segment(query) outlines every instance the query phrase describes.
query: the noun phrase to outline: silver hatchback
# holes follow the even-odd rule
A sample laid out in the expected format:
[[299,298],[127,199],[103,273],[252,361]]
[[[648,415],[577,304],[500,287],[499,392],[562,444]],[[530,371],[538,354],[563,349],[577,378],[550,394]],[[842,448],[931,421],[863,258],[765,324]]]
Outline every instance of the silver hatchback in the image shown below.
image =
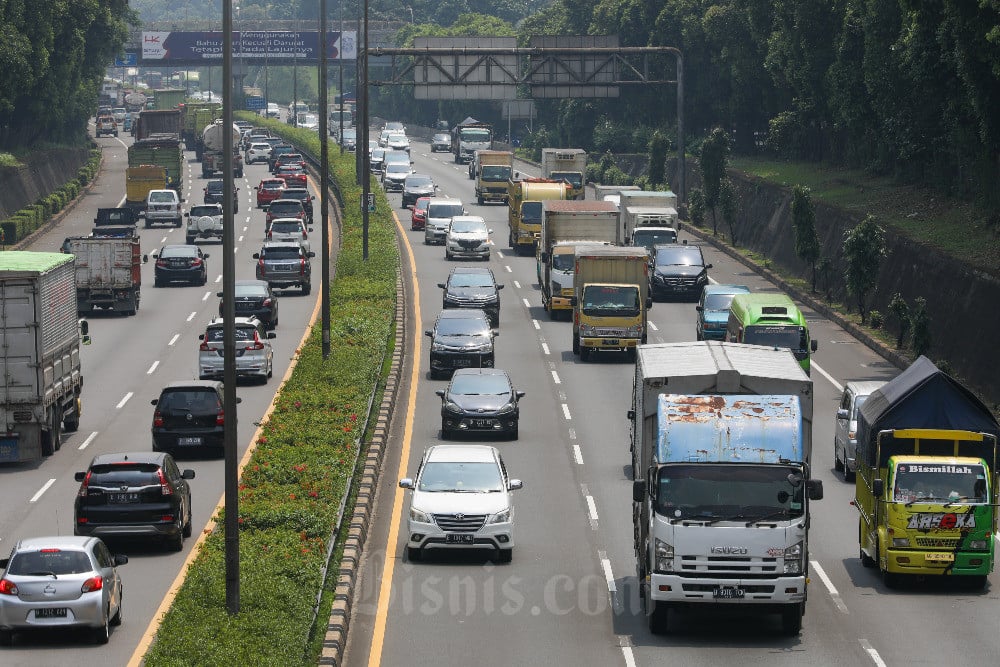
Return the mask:
[[[275,338],[275,332],[266,332],[263,323],[253,317],[236,317],[234,322],[235,332],[235,350],[236,372],[238,377],[248,377],[258,379],[265,383],[273,374],[273,351],[269,340]],[[201,342],[199,350],[199,378],[203,380],[210,379],[222,379],[224,372],[224,318],[214,318],[209,324],[204,334],[198,335]]]

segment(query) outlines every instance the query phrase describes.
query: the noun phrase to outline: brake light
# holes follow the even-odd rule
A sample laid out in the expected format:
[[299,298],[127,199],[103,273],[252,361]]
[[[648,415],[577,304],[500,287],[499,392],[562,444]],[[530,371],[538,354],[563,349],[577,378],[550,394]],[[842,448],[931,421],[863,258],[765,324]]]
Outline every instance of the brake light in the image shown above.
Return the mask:
[[89,482],[92,472],[88,471],[84,479],[78,492],[78,497],[87,497],[88,493]]
[[153,426],[156,427],[163,427],[164,423],[163,419],[162,414],[159,410],[154,411]]
[[224,425],[224,411],[221,407],[218,411],[216,419],[216,426],[220,426]]
[[307,234],[307,230],[303,227],[302,232],[302,237],[304,240],[308,238]]
[[305,275],[306,268],[306,264],[305,259],[300,259],[300,275]]
[[162,496],[169,496],[173,495],[173,490],[168,482],[162,469],[158,469],[157,472],[159,480],[161,491]]
[[162,259],[158,259],[156,263],[157,268],[158,267],[166,267],[168,266],[168,262],[166,260]]
[[268,240],[272,240],[273,238],[273,231],[272,229],[268,229],[267,234],[267,238]]
[[18,595],[18,589],[16,585],[12,581],[3,578],[0,582],[0,594],[7,595]]
[[202,259],[198,258],[194,258],[191,262],[191,266],[194,267],[198,267],[202,265]]
[[206,340],[200,343],[199,350],[202,351],[206,351],[210,350],[210,348]]
[[259,274],[263,276],[266,272],[266,266],[263,258],[258,259],[258,266]]
[[103,579],[99,575],[88,579],[82,584],[81,589],[82,593],[92,592],[102,590],[103,586]]

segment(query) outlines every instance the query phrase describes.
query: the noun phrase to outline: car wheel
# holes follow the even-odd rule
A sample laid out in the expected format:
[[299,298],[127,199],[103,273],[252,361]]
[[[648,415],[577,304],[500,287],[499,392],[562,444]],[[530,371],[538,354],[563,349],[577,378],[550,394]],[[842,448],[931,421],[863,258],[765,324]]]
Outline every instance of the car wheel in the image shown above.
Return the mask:
[[574,334],[572,344],[572,349],[574,354],[579,356],[580,352],[579,338]]
[[184,524],[182,533],[185,538],[191,537],[193,529],[192,522],[192,513],[190,507],[190,498],[189,500],[189,505],[186,520]]
[[304,284],[301,289],[302,296],[303,295],[309,295],[311,291],[311,284]]
[[119,601],[119,605],[114,616],[111,618],[110,625],[113,626],[120,626],[123,621],[123,598],[120,594]]
[[103,625],[93,629],[92,637],[95,644],[102,645],[108,643],[110,634],[109,619],[110,609],[107,609],[103,619]]
[[422,560],[422,553],[419,547],[407,547],[406,550],[407,559],[411,562],[418,562]]
[[477,202],[479,206],[483,206],[484,204],[484,200],[482,196],[478,196],[480,197],[477,197]]
[[9,630],[0,630],[0,646],[9,647],[13,645],[13,631]]
[[190,236],[186,236],[186,242],[189,246],[190,245],[194,244],[195,242],[196,237]]
[[440,432],[440,436],[441,440],[447,440],[451,439],[451,435],[449,430],[442,424]]
[[447,261],[452,261],[453,259],[453,257],[451,253],[446,250],[445,256]]
[[509,439],[515,441],[519,439],[519,426],[518,422],[515,422],[512,428],[509,433]]
[[207,284],[207,272],[201,277],[200,284],[200,285],[204,285]]
[[839,456],[838,451],[835,444],[835,454],[834,469],[837,471],[844,471],[844,465]]
[[167,538],[166,543],[169,550],[177,552],[182,551],[184,539],[183,532],[183,526],[177,526],[177,530],[175,534]]
[[497,555],[497,562],[503,564],[509,564],[512,560],[512,555],[513,549],[499,549]]
[[855,472],[850,470],[845,463],[844,466],[844,478],[845,482],[850,483],[854,483],[856,476]]

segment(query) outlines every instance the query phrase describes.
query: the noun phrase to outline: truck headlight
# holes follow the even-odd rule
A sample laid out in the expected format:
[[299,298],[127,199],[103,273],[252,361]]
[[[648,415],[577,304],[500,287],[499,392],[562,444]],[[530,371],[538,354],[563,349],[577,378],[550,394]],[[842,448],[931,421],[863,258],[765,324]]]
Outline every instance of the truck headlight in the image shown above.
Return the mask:
[[674,547],[656,537],[654,544],[654,571],[659,572],[668,572],[673,570]]
[[423,512],[415,508],[411,507],[409,515],[410,520],[421,523],[434,523],[434,522],[428,513]]
[[492,516],[489,521],[489,524],[495,524],[506,523],[510,522],[511,516],[511,509],[509,508],[505,510],[497,513]]
[[984,551],[988,549],[988,540],[973,540],[968,542],[968,548],[971,550]]
[[910,546],[909,538],[905,537],[900,538],[894,537],[892,540],[892,546],[900,548],[906,548]]
[[789,547],[784,550],[784,555],[783,574],[801,574],[803,570],[802,566],[803,550],[803,543],[799,542]]
[[595,328],[590,325],[580,325],[580,335],[586,337],[590,337],[595,335]]
[[629,337],[639,337],[642,332],[642,325],[637,325],[629,326],[626,330],[626,335]]

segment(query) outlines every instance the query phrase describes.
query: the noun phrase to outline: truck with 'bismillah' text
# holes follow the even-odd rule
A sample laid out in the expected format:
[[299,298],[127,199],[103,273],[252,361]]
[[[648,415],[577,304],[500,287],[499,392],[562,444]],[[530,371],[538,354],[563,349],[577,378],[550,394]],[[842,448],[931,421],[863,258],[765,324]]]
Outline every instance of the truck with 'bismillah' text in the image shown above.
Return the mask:
[[[83,378],[80,355],[81,331],[86,334],[86,324],[78,320],[73,256],[69,254],[21,251],[0,252],[0,375],[4,380],[0,385],[0,449],[0,463],[15,463],[31,461],[51,455],[61,447],[61,431],[75,431],[79,426]],[[89,338],[85,336],[81,342],[89,344]]]
[[778,613],[784,633],[799,634],[808,592],[810,503],[823,497],[822,481],[810,477],[814,386],[788,350],[706,341],[640,346],[637,358],[630,411],[633,490],[633,534],[637,576],[646,624],[653,634],[669,634],[675,617],[693,609],[743,609],[747,614]]
[[585,199],[585,183],[587,160],[587,154],[585,150],[572,148],[542,148],[541,165],[542,177],[558,180],[565,180],[570,186],[567,199]]
[[541,235],[542,209],[542,200],[566,200],[569,186],[564,182],[550,179],[534,178],[512,179],[507,182],[509,211],[508,216],[510,246],[519,254],[533,253]]
[[578,245],[575,249],[574,271],[573,322],[572,350],[583,361],[587,361],[594,352],[623,351],[634,361],[638,345],[646,343],[648,314],[653,299],[649,296],[649,256],[644,248],[596,245]]
[[894,587],[906,576],[954,577],[976,588],[984,587],[993,569],[997,526],[997,445],[1000,427],[989,408],[968,389],[922,356],[896,377],[874,391],[862,405],[858,421],[854,504],[859,512],[860,557],[863,565],[879,569],[886,586]]

